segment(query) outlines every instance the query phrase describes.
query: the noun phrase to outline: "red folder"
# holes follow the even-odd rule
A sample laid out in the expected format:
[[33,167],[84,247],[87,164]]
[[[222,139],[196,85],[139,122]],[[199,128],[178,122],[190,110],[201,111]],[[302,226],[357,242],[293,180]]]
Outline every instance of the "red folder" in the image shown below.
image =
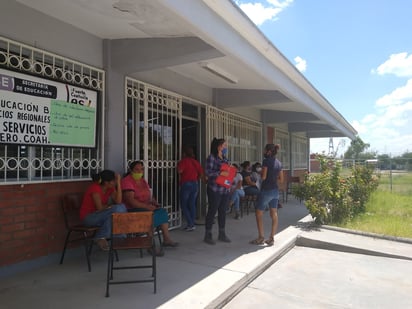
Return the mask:
[[236,175],[237,171],[236,167],[232,166],[228,164],[225,163],[221,165],[221,170],[219,171],[226,171],[228,172],[228,176],[224,176],[220,175],[216,178],[216,182],[217,184],[226,188],[230,188],[232,184],[233,180]]

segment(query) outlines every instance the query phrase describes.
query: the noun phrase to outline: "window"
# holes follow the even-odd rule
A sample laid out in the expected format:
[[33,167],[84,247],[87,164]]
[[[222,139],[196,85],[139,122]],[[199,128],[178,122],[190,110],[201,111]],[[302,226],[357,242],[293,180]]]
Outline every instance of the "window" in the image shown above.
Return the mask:
[[307,169],[308,167],[308,141],[306,137],[299,136],[295,135],[292,135],[292,146],[293,168],[296,169]]
[[261,143],[262,135],[262,124],[258,122],[208,106],[208,131],[209,135],[207,143],[210,143],[214,137],[219,138],[223,138],[227,141],[230,161],[234,163],[240,163],[246,160],[253,162],[261,162],[262,158],[262,147]]
[[280,129],[276,128],[275,131],[275,137],[273,143],[276,144],[280,144],[280,151],[277,156],[277,158],[281,161],[282,165],[282,168],[287,170],[291,168],[290,163],[290,148],[289,137],[289,133]]
[[[50,181],[62,181],[76,179],[90,179],[90,175],[102,168],[102,151],[101,142],[104,137],[97,133],[98,138],[96,141],[97,147],[93,148],[77,147],[67,147],[21,144],[13,144],[5,142],[0,142],[0,183],[18,183]],[[97,92],[100,99],[97,103],[103,105],[104,79],[104,71],[86,65],[42,50],[0,37],[0,67],[4,69],[70,85],[81,87],[85,89],[90,89]],[[102,124],[101,113],[97,115],[97,122]],[[98,111],[102,110],[100,105]]]

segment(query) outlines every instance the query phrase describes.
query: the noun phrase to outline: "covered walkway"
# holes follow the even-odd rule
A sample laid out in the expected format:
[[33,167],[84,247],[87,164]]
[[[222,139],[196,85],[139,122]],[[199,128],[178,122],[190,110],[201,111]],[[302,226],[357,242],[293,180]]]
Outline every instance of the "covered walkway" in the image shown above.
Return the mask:
[[[230,244],[219,242],[213,247],[202,242],[204,230],[200,225],[194,232],[172,231],[172,237],[182,245],[178,248],[167,249],[165,256],[158,259],[158,294],[153,294],[153,284],[120,285],[111,287],[111,298],[105,298],[105,286],[107,254],[96,250],[92,256],[93,270],[89,274],[83,255],[72,251],[63,265],[58,265],[57,255],[53,264],[33,270],[3,278],[0,284],[1,308],[8,308],[159,308],[218,308],[224,306],[228,308],[271,308],[275,305],[284,308],[412,308],[410,293],[412,285],[412,239],[391,239],[330,229],[326,227],[309,229],[311,220],[304,205],[292,198],[279,212],[280,228],[273,247],[251,245],[247,242],[255,236],[256,231],[254,218],[252,214],[238,221],[228,216],[227,220],[228,234],[232,240]],[[126,262],[136,255],[120,255],[121,262]],[[266,232],[269,227],[269,216],[265,216]]]

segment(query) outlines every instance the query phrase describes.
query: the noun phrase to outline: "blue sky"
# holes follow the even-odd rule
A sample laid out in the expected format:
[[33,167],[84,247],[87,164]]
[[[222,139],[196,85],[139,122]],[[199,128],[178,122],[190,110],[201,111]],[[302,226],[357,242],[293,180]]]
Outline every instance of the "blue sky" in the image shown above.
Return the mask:
[[[356,130],[363,141],[370,144],[369,151],[376,151],[380,154],[400,155],[407,151],[412,152],[412,41],[410,32],[412,28],[412,2],[404,0],[260,0],[235,0],[240,7],[291,63],[295,65],[317,90],[329,101]],[[329,139],[311,139],[311,152],[329,152]],[[350,139],[334,138],[335,151],[339,144],[338,156],[350,146]]]

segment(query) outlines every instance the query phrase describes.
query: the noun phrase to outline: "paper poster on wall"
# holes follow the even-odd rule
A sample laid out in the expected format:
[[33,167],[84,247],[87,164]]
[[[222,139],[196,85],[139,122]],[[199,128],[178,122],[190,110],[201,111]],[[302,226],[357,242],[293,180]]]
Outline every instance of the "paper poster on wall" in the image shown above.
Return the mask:
[[96,122],[97,92],[95,91],[15,72],[0,69],[0,144],[16,144],[62,146],[87,147],[96,147]]

